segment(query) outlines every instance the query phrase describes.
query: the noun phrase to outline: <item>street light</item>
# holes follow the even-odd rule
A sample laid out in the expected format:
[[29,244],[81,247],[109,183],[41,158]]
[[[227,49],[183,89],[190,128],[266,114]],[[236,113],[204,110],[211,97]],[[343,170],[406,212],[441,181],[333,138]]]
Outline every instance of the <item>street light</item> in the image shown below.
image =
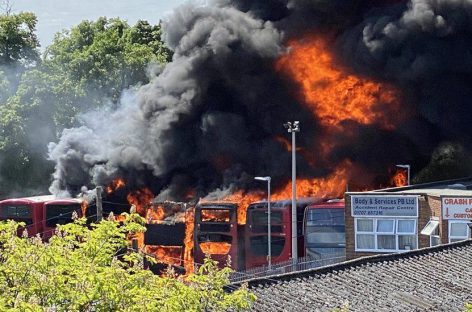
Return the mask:
[[268,209],[267,207],[268,215],[268,267],[270,271],[271,269],[271,221],[271,217],[270,198],[270,185],[271,179],[270,175],[265,177],[254,177],[255,180],[263,181],[267,181],[268,193],[267,197]]
[[283,124],[287,131],[292,134],[292,260],[297,261],[298,259],[297,236],[297,219],[296,196],[296,147],[295,134],[300,131],[299,121],[289,122]]
[[407,169],[407,181],[409,187],[410,184],[410,165],[408,164],[397,164],[396,167],[400,168]]

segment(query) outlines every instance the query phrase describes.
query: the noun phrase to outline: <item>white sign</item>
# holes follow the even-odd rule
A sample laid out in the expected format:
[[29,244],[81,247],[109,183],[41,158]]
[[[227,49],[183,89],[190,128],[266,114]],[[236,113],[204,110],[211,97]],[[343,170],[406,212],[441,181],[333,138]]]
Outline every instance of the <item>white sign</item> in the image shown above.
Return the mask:
[[353,217],[374,217],[378,216],[399,217],[418,217],[418,196],[414,195],[402,196],[380,195],[351,195],[351,212]]
[[443,219],[472,219],[472,197],[442,197],[442,211]]

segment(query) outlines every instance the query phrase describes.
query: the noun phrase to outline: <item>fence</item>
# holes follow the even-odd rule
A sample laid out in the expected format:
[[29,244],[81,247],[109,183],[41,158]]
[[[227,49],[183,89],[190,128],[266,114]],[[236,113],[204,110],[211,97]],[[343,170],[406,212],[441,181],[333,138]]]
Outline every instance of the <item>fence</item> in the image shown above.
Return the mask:
[[272,267],[264,266],[258,267],[232,273],[229,280],[234,283],[256,278],[264,277],[281,274],[311,269],[345,261],[345,252],[342,253],[338,253],[326,255],[319,258],[306,257],[300,258],[294,263],[293,260],[289,260],[270,265]]

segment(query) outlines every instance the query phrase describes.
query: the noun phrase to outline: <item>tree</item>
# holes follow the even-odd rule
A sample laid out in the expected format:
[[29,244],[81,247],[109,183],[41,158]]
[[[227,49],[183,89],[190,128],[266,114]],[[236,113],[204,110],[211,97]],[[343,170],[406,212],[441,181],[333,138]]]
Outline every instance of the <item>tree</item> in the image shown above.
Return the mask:
[[146,68],[150,63],[165,63],[170,57],[170,52],[165,46],[161,38],[161,30],[159,25],[151,26],[148,22],[138,21],[135,27],[130,27],[126,22],[119,19],[107,19],[103,17],[94,22],[84,20],[79,25],[57,35],[52,45],[47,48],[44,60],[44,66],[50,68],[55,74],[62,72],[74,82],[83,86],[88,93],[100,97],[107,97],[117,102],[123,90],[138,83],[147,83]]
[[187,280],[177,278],[170,273],[166,276],[160,277],[143,268],[143,255],[126,248],[128,243],[126,238],[129,233],[143,232],[144,228],[141,224],[130,220],[143,219],[138,216],[128,216],[123,226],[114,221],[106,221],[87,227],[83,218],[71,224],[59,226],[57,233],[47,244],[38,237],[29,238],[17,236],[18,224],[12,221],[0,223],[0,243],[3,247],[0,251],[0,311],[170,311],[240,311],[249,309],[255,297],[244,287],[232,292],[227,292],[224,288],[229,283],[228,276],[230,269],[217,270],[215,261],[207,260],[197,273],[189,276]]
[[36,36],[35,31],[37,20],[36,16],[33,13],[23,12],[18,14],[12,14],[0,15],[0,65],[6,66],[19,65],[26,66],[34,64],[39,60],[39,51],[38,53],[39,42]]
[[[0,198],[16,190],[25,195],[32,195],[47,191],[53,170],[52,164],[47,161],[47,144],[57,139],[63,130],[78,125],[78,117],[83,113],[103,106],[111,102],[118,103],[122,91],[132,86],[148,83],[149,79],[146,74],[148,64],[167,62],[171,54],[162,41],[160,27],[141,20],[133,28],[120,19],[99,18],[96,22],[85,21],[74,27],[57,35],[53,43],[46,51],[41,63],[32,62],[35,57],[10,62],[9,70],[2,71],[0,66]],[[31,64],[24,71],[13,70],[11,64]],[[9,22],[15,15],[1,16]],[[35,24],[35,15],[27,15]],[[0,39],[0,59],[2,59],[1,48],[2,39]],[[33,32],[31,36],[32,43],[36,40]],[[0,22],[0,37],[2,29]]]

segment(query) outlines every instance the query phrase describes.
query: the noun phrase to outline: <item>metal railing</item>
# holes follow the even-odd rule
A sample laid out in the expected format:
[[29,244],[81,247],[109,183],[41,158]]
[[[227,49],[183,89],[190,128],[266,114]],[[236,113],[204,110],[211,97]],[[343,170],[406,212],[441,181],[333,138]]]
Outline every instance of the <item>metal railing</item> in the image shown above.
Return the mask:
[[342,262],[346,259],[344,251],[343,253],[337,253],[319,256],[317,258],[309,257],[298,258],[298,260],[289,260],[282,262],[272,264],[270,268],[267,265],[246,270],[233,272],[230,276],[230,281],[234,283],[256,278],[261,278],[276,275],[306,270]]

